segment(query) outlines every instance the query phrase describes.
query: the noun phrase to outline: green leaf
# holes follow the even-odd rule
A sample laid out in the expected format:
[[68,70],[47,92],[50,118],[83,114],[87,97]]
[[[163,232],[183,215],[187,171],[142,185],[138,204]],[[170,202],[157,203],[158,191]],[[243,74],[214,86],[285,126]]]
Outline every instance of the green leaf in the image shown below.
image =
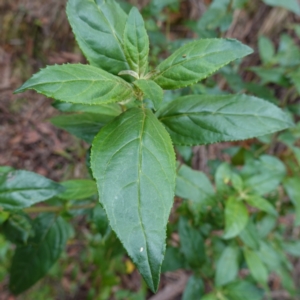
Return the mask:
[[136,7],[133,7],[130,12],[127,20],[124,32],[124,49],[125,55],[129,64],[130,68],[134,71],[141,77],[147,73],[148,67],[149,44],[149,40],[145,26],[143,18]]
[[257,250],[259,249],[259,244],[260,238],[257,234],[257,229],[254,224],[252,220],[250,220],[245,228],[240,234],[239,236],[245,245],[252,249]]
[[175,144],[194,145],[236,140],[247,139],[267,134],[288,128],[293,125],[288,116],[282,110],[270,103],[255,97],[244,95],[193,95],[178,98],[158,111],[157,114],[160,120],[166,127],[170,134],[172,139]]
[[238,274],[239,266],[239,250],[237,247],[229,245],[225,249],[222,254],[217,263],[216,268],[215,282],[216,286],[222,286],[227,284],[235,280]]
[[[219,298],[213,293],[209,293],[211,294],[208,294],[201,298],[201,300],[219,300]],[[225,298],[224,300],[226,300]]]
[[209,7],[201,17],[197,23],[196,31],[200,37],[213,37],[218,35],[216,31],[219,27],[221,32],[228,30],[231,24],[233,18],[232,17],[231,4],[230,0],[214,0]]
[[204,294],[204,284],[201,278],[194,275],[192,275],[189,279],[185,288],[182,298],[182,300],[186,300],[197,299]]
[[283,245],[284,250],[290,254],[291,255],[295,257],[300,257],[300,241],[294,241],[292,242],[285,242]]
[[299,178],[297,177],[293,178],[290,178],[286,179],[284,183],[284,187],[290,199],[294,205],[296,209],[296,218],[295,222],[296,226],[299,226],[300,224],[300,189]]
[[61,181],[61,185],[65,188],[64,192],[58,195],[58,197],[67,200],[79,200],[88,198],[97,194],[97,187],[95,181],[86,179],[73,179],[75,180],[70,180],[62,182]]
[[130,84],[125,81],[121,78],[113,75],[103,70],[89,65],[73,64],[67,64],[63,65],[59,65],[49,66],[34,75],[18,89],[14,93],[19,93],[29,89],[33,89],[38,92],[52,98],[66,102],[84,104],[104,104],[112,102],[121,102],[126,101],[134,97],[133,89]]
[[17,171],[14,171],[7,173],[2,177],[0,177],[0,206],[4,209],[12,210],[16,209],[20,209],[31,206],[36,203],[44,201],[51,198],[56,195],[62,192],[64,189],[61,185],[38,174],[28,171],[21,170]]
[[144,96],[144,98],[146,98],[152,101],[154,108],[157,110],[160,106],[163,100],[163,91],[160,86],[155,83],[155,82],[151,80],[147,80],[139,79],[141,80],[134,81],[134,85],[135,85],[143,92]]
[[179,223],[179,233],[180,239],[181,251],[184,255],[188,263],[192,268],[197,269],[202,266],[205,261],[206,257],[204,245],[204,241],[201,234],[199,230],[197,230],[191,226],[186,218],[181,217]]
[[63,112],[84,112],[98,114],[112,116],[117,116],[122,113],[122,110],[120,105],[116,103],[113,103],[101,105],[76,104],[64,102],[57,100],[55,100],[52,104],[52,106],[59,110]]
[[175,194],[180,197],[186,199],[191,200],[194,205],[198,206],[207,205],[215,194],[214,189],[210,181],[207,177],[203,172],[193,170],[185,165],[181,165],[177,173]]
[[67,6],[67,15],[75,36],[76,40],[87,59],[91,64],[116,75],[123,70],[128,70],[129,66],[126,60],[123,48],[123,34],[127,18],[126,14],[120,7],[118,3],[114,1],[98,0],[69,0]]
[[175,156],[171,141],[167,133],[150,110],[131,108],[100,130],[93,143],[91,161],[93,173],[97,183],[100,200],[105,209],[112,228],[116,233],[146,281],[151,290],[156,291],[158,286],[161,266],[165,249],[166,226],[173,202],[175,183]]
[[226,239],[230,239],[236,236],[244,229],[247,224],[248,220],[248,213],[247,209],[244,204],[233,197],[231,197],[226,201],[225,206],[225,232],[223,238]]
[[106,214],[104,209],[102,208],[100,204],[99,204],[93,209],[92,218],[92,219],[96,226],[100,234],[104,236],[110,232],[109,222]]
[[245,247],[244,252],[245,258],[249,269],[251,274],[255,280],[259,283],[266,285],[267,283],[268,277],[268,273],[266,268],[259,257],[256,253],[256,252],[246,248]]
[[252,49],[242,44],[236,40],[230,39],[202,39],[187,44],[181,47],[165,60],[156,68],[157,73],[152,79],[164,89],[175,89],[187,86],[195,83],[209,76],[216,71],[232,61],[252,53]]
[[175,247],[167,247],[164,259],[162,266],[162,273],[175,271],[179,269],[184,269],[185,267],[184,257],[182,253],[180,252],[179,248]]
[[217,190],[219,193],[223,193],[229,191],[230,189],[228,185],[230,181],[232,175],[232,171],[229,164],[227,162],[223,162],[225,163],[220,164],[215,174],[215,181]]
[[29,216],[24,213],[20,212],[21,213],[16,213],[11,215],[8,220],[4,223],[1,229],[2,232],[6,238],[6,239],[15,244],[25,244],[27,241],[32,232],[32,221]]
[[277,158],[273,156],[266,155],[262,155],[258,160],[252,160],[248,161],[242,171],[242,175],[244,179],[245,186],[251,189],[251,191],[258,195],[262,195],[267,194],[275,190],[280,183],[286,175],[286,168],[284,164]]
[[256,286],[249,282],[245,280],[241,281],[239,281],[232,283],[227,286],[226,285],[225,294],[231,300],[262,300],[264,295],[263,291],[257,288]]
[[248,204],[260,210],[270,214],[274,216],[278,216],[278,213],[272,204],[269,203],[268,200],[256,195],[252,195],[246,198],[245,199]]
[[258,42],[259,51],[260,57],[263,63],[266,64],[271,63],[275,54],[275,48],[271,40],[268,38],[264,36],[260,36]]
[[50,119],[51,123],[60,128],[65,130],[79,138],[82,139],[88,143],[92,143],[94,138],[102,127],[111,121],[115,117],[111,116],[91,113],[80,113],[78,114],[62,115],[54,117]]
[[35,230],[35,236],[29,239],[26,245],[22,245],[18,246],[13,257],[11,267],[9,289],[15,294],[20,294],[29,288],[33,285],[46,274],[59,257],[66,244],[68,237],[69,229],[69,225],[60,217],[51,214],[43,215],[38,216],[34,221],[33,225]]
[[300,6],[298,1],[296,0],[283,0],[285,1],[279,0],[264,0],[262,1],[268,5],[273,6],[275,6],[282,7],[293,12],[298,15],[300,15]]
[[292,82],[295,86],[297,90],[298,94],[300,94],[300,71],[298,68],[297,70],[290,73],[289,72],[289,77],[290,77]]

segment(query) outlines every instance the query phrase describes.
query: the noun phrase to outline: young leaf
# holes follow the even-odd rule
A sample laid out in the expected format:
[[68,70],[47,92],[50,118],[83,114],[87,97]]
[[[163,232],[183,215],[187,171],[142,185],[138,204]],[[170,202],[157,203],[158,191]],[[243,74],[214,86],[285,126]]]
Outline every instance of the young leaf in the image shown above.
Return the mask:
[[50,119],[51,123],[60,128],[65,130],[79,138],[82,139],[88,143],[92,143],[94,138],[102,127],[112,120],[114,119],[114,117],[105,115],[90,113],[80,113],[78,114],[60,115]]
[[183,294],[182,299],[182,300],[201,299],[198,297],[201,297],[204,293],[204,284],[201,278],[202,277],[197,277],[194,275],[192,275],[189,279],[186,286]]
[[251,219],[248,223],[246,228],[241,232],[239,236],[245,245],[246,245],[250,248],[256,250],[260,249],[259,248],[260,237],[257,234],[257,229],[254,224],[252,220]]
[[[284,187],[290,199],[294,205],[296,209],[296,218],[295,222],[296,226],[299,226],[300,224],[300,189],[299,178],[295,177],[296,178],[288,178],[284,183]],[[1,198],[1,193],[0,196]]]
[[173,201],[175,185],[175,155],[170,138],[164,128],[157,120],[150,110],[131,108],[100,130],[93,143],[91,161],[93,173],[97,183],[100,200],[105,209],[112,228],[116,233],[151,289],[156,292],[158,285],[161,266],[165,249],[166,226]]
[[238,274],[239,266],[239,260],[238,262],[239,254],[239,250],[237,247],[229,245],[225,249],[222,254],[217,263],[216,270],[215,282],[216,286],[222,286],[227,284],[230,282],[235,280]]
[[55,262],[56,262],[65,246],[69,233],[69,225],[60,217],[50,214],[42,214],[35,219],[33,224],[35,231],[35,235],[28,240],[27,244],[18,246],[13,257],[11,267],[9,289],[15,294],[19,294],[31,287],[33,285],[46,274]]
[[165,60],[156,68],[157,72],[152,79],[164,89],[175,89],[187,86],[195,83],[209,76],[216,71],[232,61],[252,53],[252,49],[233,39],[202,39],[187,44],[181,47]]
[[189,224],[187,219],[181,217],[179,223],[179,231],[181,250],[185,257],[187,262],[192,268],[197,269],[202,266],[204,262],[206,257],[204,245],[204,241],[200,232],[194,228]]
[[20,170],[18,171],[14,171],[4,174],[4,176],[0,177],[0,208],[11,210],[16,209],[20,209],[31,206],[36,203],[44,201],[51,198],[56,195],[62,192],[64,189],[61,185],[55,182],[40,175],[29,171]]
[[272,60],[275,54],[275,48],[271,40],[268,38],[264,36],[260,36],[258,42],[259,52],[262,62],[266,64],[272,62]]
[[267,134],[288,128],[293,125],[288,116],[282,110],[270,103],[255,97],[244,95],[193,95],[181,97],[173,101],[168,105],[163,107],[157,113],[160,120],[166,127],[170,134],[172,139],[175,144],[194,145],[236,140],[247,139]]
[[203,172],[196,171],[192,169],[185,165],[181,165],[178,171],[176,181],[176,187],[175,194],[180,197],[186,199],[191,200],[195,205],[199,204],[200,206],[208,203],[215,194],[214,189],[211,183],[207,177]]
[[247,224],[248,220],[248,212],[245,206],[242,202],[235,199],[235,198],[231,197],[226,201],[225,208],[225,232],[223,238],[226,239],[230,239],[236,236],[244,229]]
[[237,281],[226,286],[224,293],[230,300],[262,300],[264,295],[263,291],[257,288],[256,286],[249,282],[245,280],[241,281]]
[[251,195],[245,199],[248,204],[260,210],[270,214],[274,216],[277,216],[278,214],[275,208],[265,199],[259,196],[255,195]]
[[148,67],[149,41],[143,18],[136,7],[133,7],[130,12],[127,20],[124,32],[124,51],[128,62],[132,70],[136,72],[140,77],[144,75],[147,71]]
[[251,274],[255,280],[259,283],[266,285],[267,283],[268,277],[268,273],[266,268],[259,257],[255,252],[251,250],[246,248],[245,250],[244,248],[244,253],[247,264],[250,270]]
[[123,50],[123,33],[127,18],[126,14],[120,7],[116,1],[94,0],[69,0],[67,6],[67,15],[77,41],[80,47],[90,64],[98,67],[110,73],[117,75],[120,71],[130,69]]
[[293,12],[298,15],[300,15],[300,6],[298,1],[296,0],[283,0],[285,1],[279,0],[263,0],[267,5],[274,6],[282,7]]
[[135,85],[143,92],[144,96],[144,98],[146,98],[152,101],[154,108],[157,110],[162,102],[163,98],[163,91],[160,86],[155,83],[155,82],[151,80],[147,80],[139,79],[141,80],[134,81],[134,85]]
[[62,182],[61,181],[61,185],[65,188],[64,192],[58,195],[58,197],[67,200],[76,200],[85,199],[97,194],[97,187],[95,181],[86,179],[73,179],[75,180],[70,180]]
[[185,260],[183,255],[177,247],[170,247],[168,246],[166,250],[165,256],[164,259],[162,266],[162,270],[161,268],[162,273],[175,271],[179,269],[183,269],[186,267]]
[[245,166],[242,170],[241,174],[244,178],[245,186],[251,189],[251,191],[258,195],[263,195],[274,191],[286,175],[286,168],[282,161],[277,158],[273,156],[266,155],[262,155],[258,160],[249,160]]
[[49,66],[34,75],[18,89],[14,93],[19,93],[29,89],[33,89],[38,92],[52,98],[63,101],[72,103],[89,104],[104,104],[112,102],[120,102],[128,100],[134,97],[133,89],[129,83],[118,77],[98,68],[89,65],[75,64],[68,64],[64,65],[59,65]]

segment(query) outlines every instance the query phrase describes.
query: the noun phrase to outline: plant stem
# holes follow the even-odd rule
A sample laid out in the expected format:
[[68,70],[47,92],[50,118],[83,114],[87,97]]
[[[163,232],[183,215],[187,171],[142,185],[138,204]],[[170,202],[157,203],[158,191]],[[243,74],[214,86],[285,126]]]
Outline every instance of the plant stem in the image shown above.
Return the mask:
[[23,209],[24,212],[29,214],[32,213],[52,212],[56,213],[61,212],[65,210],[76,210],[94,208],[96,205],[96,203],[88,203],[90,204],[78,205],[68,207],[62,206],[39,206],[27,208]]

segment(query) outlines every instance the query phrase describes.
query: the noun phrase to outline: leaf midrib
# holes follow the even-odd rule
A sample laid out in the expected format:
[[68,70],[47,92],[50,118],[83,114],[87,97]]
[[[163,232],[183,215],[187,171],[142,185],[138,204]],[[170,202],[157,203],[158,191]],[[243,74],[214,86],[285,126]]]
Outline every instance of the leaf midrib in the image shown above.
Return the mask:
[[138,214],[140,221],[141,226],[145,242],[145,247],[147,255],[150,270],[152,283],[154,282],[153,279],[153,273],[149,258],[148,251],[148,243],[143,222],[142,223],[141,204],[141,190],[140,183],[142,170],[141,168],[142,164],[142,160],[143,138],[145,124],[146,118],[146,113],[144,109],[142,109],[143,117],[141,129],[139,136],[139,143],[140,145],[139,150],[139,154],[138,173],[137,187],[138,189]]

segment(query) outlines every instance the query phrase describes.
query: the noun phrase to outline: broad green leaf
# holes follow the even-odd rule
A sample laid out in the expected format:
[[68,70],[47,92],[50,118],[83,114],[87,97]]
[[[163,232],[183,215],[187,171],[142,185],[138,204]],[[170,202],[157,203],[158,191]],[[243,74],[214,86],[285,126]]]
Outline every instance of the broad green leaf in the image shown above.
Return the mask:
[[86,179],[73,179],[75,180],[70,180],[62,182],[61,181],[61,185],[65,188],[64,192],[58,195],[58,197],[67,200],[79,200],[88,198],[97,194],[97,187],[95,181]]
[[223,141],[229,141],[247,139],[267,134],[288,128],[293,125],[288,116],[282,110],[270,103],[255,97],[244,95],[193,95],[178,98],[157,112],[159,119],[166,127],[172,138],[174,144],[193,145],[213,143]]
[[126,13],[122,10],[117,2],[104,0],[69,0],[67,6],[67,15],[75,36],[76,40],[87,59],[91,64],[116,75],[121,71],[130,69],[125,57],[123,49],[123,34],[127,18]]
[[237,247],[229,245],[225,249],[219,259],[217,263],[216,268],[215,282],[216,286],[222,286],[227,284],[230,282],[235,280],[238,274],[239,266],[239,250]]
[[162,266],[162,273],[166,272],[170,272],[175,271],[179,269],[183,269],[186,268],[183,254],[180,252],[179,248],[175,247],[167,247],[164,259]]
[[220,165],[217,169],[216,173],[215,174],[215,181],[217,190],[219,193],[223,193],[229,191],[229,186],[227,185],[231,182],[230,181],[232,175],[232,171],[229,164],[226,162],[225,162],[221,164]]
[[166,226],[173,202],[175,183],[175,156],[171,141],[166,131],[150,110],[133,108],[128,110],[106,126],[100,130],[93,143],[92,148],[91,162],[93,173],[97,183],[100,200],[105,209],[112,228],[116,233],[146,281],[151,290],[156,291],[159,281],[160,270],[165,250]]
[[262,300],[264,295],[263,291],[259,289],[254,285],[246,280],[241,280],[243,281],[239,281],[229,284],[225,289],[225,295],[228,296],[228,299],[233,300]]
[[296,0],[264,0],[262,1],[268,5],[273,6],[275,6],[282,7],[295,13],[296,14],[300,15],[300,6],[298,1]]
[[4,176],[0,177],[0,208],[12,210],[17,209],[21,209],[32,205],[36,203],[44,201],[51,198],[56,195],[62,192],[64,189],[61,185],[55,182],[40,175],[29,171],[20,170],[18,171],[13,171],[5,174]]
[[277,218],[272,215],[267,215],[257,222],[257,232],[260,237],[260,238],[264,238],[268,236],[274,229],[276,226]]
[[12,260],[10,275],[9,289],[15,294],[19,294],[31,287],[33,285],[46,274],[59,257],[66,244],[69,232],[69,225],[60,217],[50,214],[42,214],[35,219],[33,224],[35,231],[35,236],[29,239],[26,245],[19,245],[16,250]]
[[259,252],[257,252],[257,254],[261,260],[268,267],[269,271],[277,271],[281,266],[281,259],[277,252],[274,249],[274,248],[268,241],[260,240],[259,245]]
[[27,241],[32,232],[32,221],[29,217],[29,216],[24,213],[20,212],[21,213],[16,213],[11,215],[8,220],[4,223],[1,229],[2,232],[7,239],[11,242],[15,244],[25,244]]
[[257,250],[259,249],[259,246],[260,236],[257,235],[257,229],[254,224],[252,220],[250,220],[245,228],[239,235],[239,236],[245,245],[252,249]]
[[295,86],[297,90],[298,94],[300,94],[300,71],[298,68],[297,70],[290,73],[289,72],[289,77],[290,77],[292,82]]
[[194,170],[185,165],[181,165],[177,173],[175,194],[180,197],[186,199],[191,200],[193,205],[198,206],[207,205],[215,194],[214,189],[211,183],[205,174],[202,172]]
[[194,275],[192,275],[189,279],[186,286],[183,294],[182,299],[182,300],[201,299],[198,297],[200,297],[204,294],[204,290],[205,290],[204,284],[201,278]]
[[292,242],[286,242],[283,244],[284,250],[290,254],[291,255],[296,257],[300,257],[300,241],[294,241]]
[[278,214],[276,210],[272,204],[268,202],[268,200],[256,195],[252,195],[246,198],[245,199],[248,204],[260,210],[270,214],[274,216],[277,216]]
[[130,84],[121,78],[113,75],[103,70],[89,65],[75,64],[66,64],[64,65],[59,65],[49,66],[34,75],[18,89],[14,92],[19,93],[29,89],[33,89],[38,92],[52,98],[66,102],[84,104],[104,104],[112,102],[119,102],[126,101],[134,97],[133,89]]
[[249,269],[251,274],[255,280],[259,283],[263,284],[267,284],[268,277],[268,273],[267,270],[265,266],[258,255],[257,255],[255,251],[245,248],[244,251],[245,258]]
[[184,255],[188,263],[192,268],[196,269],[200,268],[205,261],[206,257],[203,238],[199,230],[197,230],[191,226],[186,218],[181,217],[179,223],[179,233],[180,239],[181,251]]
[[99,204],[93,209],[92,218],[92,219],[95,224],[97,228],[98,232],[104,236],[110,232],[109,222],[106,214],[104,209],[102,208],[100,204]]
[[92,143],[94,138],[102,127],[112,120],[115,117],[111,116],[91,113],[80,113],[78,114],[60,115],[50,119],[51,123],[60,128],[65,130],[79,138],[82,139],[88,143]]
[[245,186],[251,189],[251,191],[258,195],[262,195],[267,194],[275,190],[286,175],[286,168],[284,164],[277,158],[273,156],[266,155],[262,155],[258,160],[252,160],[246,163],[244,168],[241,173],[244,179]]
[[187,44],[181,47],[159,65],[156,67],[157,73],[152,79],[164,89],[175,89],[187,86],[195,83],[207,77],[232,61],[252,53],[252,49],[233,39],[202,39]]
[[221,32],[228,30],[231,24],[233,17],[232,19],[233,14],[230,8],[231,3],[230,0],[214,0],[209,7],[205,12],[200,18],[198,22],[197,21],[196,31],[200,37],[216,37],[217,35],[216,31],[219,27]]
[[8,166],[0,166],[0,177],[1,177],[7,173],[12,172],[10,171],[14,171],[14,169],[12,167]]
[[141,77],[147,73],[148,67],[149,44],[149,40],[145,26],[143,18],[136,7],[133,7],[130,12],[125,26],[124,35],[124,51],[130,68],[134,71]]
[[150,7],[150,11],[152,16],[156,16],[160,13],[162,9],[168,6],[171,6],[175,8],[175,9],[179,8],[179,0],[152,0],[149,5]]
[[275,54],[275,48],[271,40],[268,38],[264,36],[260,36],[258,42],[259,51],[260,57],[263,63],[267,64],[271,62],[272,62],[273,58]]
[[[203,297],[201,297],[201,300],[219,300],[219,296],[218,298],[214,293],[209,293],[211,294],[208,294]],[[225,298],[224,300],[226,300]]]
[[284,187],[290,199],[294,205],[296,210],[296,218],[295,222],[296,226],[299,226],[300,224],[300,179],[297,177],[293,178],[288,178],[284,183]]
[[151,80],[147,80],[139,79],[141,80],[134,81],[134,85],[135,85],[143,92],[144,96],[144,98],[151,100],[155,109],[157,110],[160,106],[163,100],[163,91],[160,86],[155,83],[155,82]]
[[288,83],[285,76],[286,68],[282,67],[271,68],[263,66],[259,67],[252,67],[248,69],[252,71],[261,78],[261,85],[265,85],[268,83],[277,83],[275,84],[286,86]]
[[226,239],[230,239],[236,236],[246,227],[248,220],[248,213],[247,209],[244,204],[233,197],[232,197],[227,200],[226,199],[225,208],[225,232],[223,238]]
[[122,113],[122,110],[120,105],[116,103],[113,103],[101,105],[76,104],[64,102],[57,100],[55,100],[52,104],[52,106],[59,110],[63,112],[82,112],[98,114],[112,116],[117,116]]

